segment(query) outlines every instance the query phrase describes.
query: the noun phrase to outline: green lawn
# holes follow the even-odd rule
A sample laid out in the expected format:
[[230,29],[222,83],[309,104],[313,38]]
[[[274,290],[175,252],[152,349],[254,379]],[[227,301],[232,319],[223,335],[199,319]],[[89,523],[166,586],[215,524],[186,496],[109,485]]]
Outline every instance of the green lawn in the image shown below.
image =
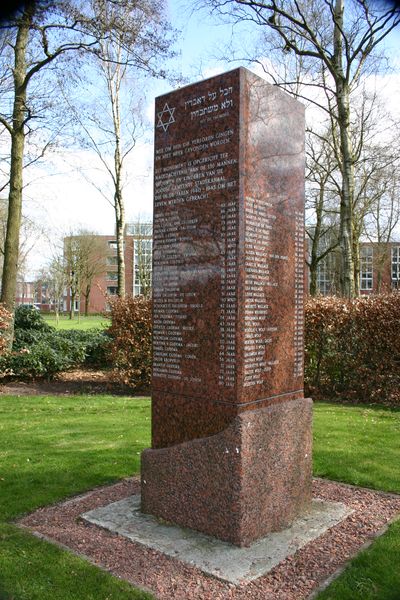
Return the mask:
[[[111,600],[144,599],[150,597],[55,546],[39,540],[12,525],[10,521],[40,506],[50,504],[65,497],[138,472],[140,451],[150,443],[150,403],[148,399],[131,399],[106,396],[52,397],[24,397],[2,396],[0,403],[0,600]],[[315,407],[314,432],[314,471],[316,475],[400,493],[400,410],[337,406],[319,403]],[[400,525],[399,521],[368,550],[360,555],[338,580],[319,596],[319,600],[398,600],[400,596]]]
[[151,597],[51,544],[39,540],[7,523],[17,516],[84,490],[131,475],[139,470],[140,450],[149,446],[150,404],[147,399],[138,399],[107,397],[6,397],[0,397],[0,600],[143,600]]
[[95,328],[103,329],[110,326],[111,323],[109,319],[101,315],[90,315],[86,317],[82,315],[78,318],[76,314],[74,319],[70,320],[68,315],[60,315],[58,326],[54,314],[48,314],[43,316],[44,320],[50,325],[58,329],[76,329],[85,330]]
[[[332,479],[400,494],[400,409],[389,409],[364,406],[360,407],[341,406],[326,404],[316,404],[314,408],[314,474]],[[400,519],[367,550],[354,559],[344,573],[323,592],[317,596],[317,600],[400,600]]]
[[313,469],[314,475],[358,485],[400,494],[400,409],[389,409],[366,406],[345,406],[317,403],[314,406],[314,428]]

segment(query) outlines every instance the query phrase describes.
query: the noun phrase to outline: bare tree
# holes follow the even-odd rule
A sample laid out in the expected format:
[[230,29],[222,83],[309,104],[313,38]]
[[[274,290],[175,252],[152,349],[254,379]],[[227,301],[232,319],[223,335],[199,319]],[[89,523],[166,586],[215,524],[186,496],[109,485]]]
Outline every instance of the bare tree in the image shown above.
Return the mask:
[[95,234],[87,233],[80,235],[81,274],[82,286],[82,295],[85,301],[85,316],[88,316],[90,304],[90,297],[93,285],[94,279],[105,272],[105,263],[107,251],[106,244],[104,240]]
[[399,185],[399,155],[398,148],[399,125],[387,112],[384,106],[379,100],[376,94],[370,95],[364,92],[355,108],[359,129],[353,131],[353,145],[355,152],[353,215],[353,255],[355,290],[357,295],[359,290],[360,276],[360,240],[366,229],[367,223],[375,222],[377,229],[377,238],[381,238],[383,233],[380,229],[384,228],[383,220],[392,229],[391,222],[395,227],[395,207],[388,191],[398,189]]
[[97,76],[95,83],[90,89],[95,109],[82,111],[82,103],[74,107],[70,104],[81,132],[85,133],[85,141],[96,154],[101,167],[107,175],[111,185],[109,190],[92,179],[92,182],[105,199],[110,203],[114,211],[117,248],[117,261],[118,273],[117,292],[119,296],[125,296],[125,264],[124,249],[125,209],[124,190],[126,183],[126,162],[134,147],[142,129],[140,93],[144,86],[143,76],[165,77],[165,72],[159,67],[165,59],[173,55],[170,50],[171,38],[171,29],[168,25],[162,4],[156,0],[140,0],[135,3],[135,10],[123,3],[117,4],[108,3],[103,0],[92,0],[93,11],[104,15],[103,20],[117,22],[118,27],[112,38],[104,36],[94,56]]
[[97,234],[81,229],[81,230],[64,238],[64,261],[66,278],[70,292],[70,318],[73,319],[75,312],[75,303],[78,302],[78,318],[80,315],[80,306],[81,296],[85,297],[85,314],[88,314],[90,295],[94,278],[104,272],[105,268],[106,246],[104,242]]
[[310,224],[306,229],[309,240],[309,258],[307,262],[310,272],[310,294],[314,296],[318,293],[317,276],[319,266],[338,246],[338,212],[334,205],[338,193],[337,164],[332,155],[330,144],[332,133],[330,129],[324,134],[315,135],[313,131],[309,130],[306,137],[306,214],[310,220]]
[[[45,89],[43,81],[54,72],[54,68],[62,63],[66,67],[66,58],[78,55],[81,60],[84,52],[101,54],[99,42],[118,38],[118,29],[125,26],[112,9],[113,6],[123,6],[134,12],[139,4],[139,0],[119,0],[118,5],[112,0],[89,3],[68,2],[63,0],[25,0],[16,13],[0,26],[0,45],[10,53],[0,73],[0,81],[8,89],[0,114],[0,125],[9,136],[10,147],[9,199],[2,282],[1,301],[13,312],[15,299],[22,205],[23,171],[25,156],[25,142],[34,122],[45,115],[40,112],[47,107],[45,100],[49,93],[49,85]],[[63,73],[64,77],[69,74],[75,79],[77,71],[72,72],[65,69]],[[159,4],[154,0],[149,0],[149,3]]]
[[[43,229],[39,226],[30,218],[22,214],[21,221],[19,247],[17,269],[17,276],[20,280],[29,255],[31,254],[35,246],[43,234]],[[3,271],[3,262],[5,251],[5,244],[7,228],[8,203],[8,199],[4,198],[0,198],[0,275]]]
[[[378,274],[378,292],[381,287],[382,273],[387,257],[387,249],[399,220],[399,199],[398,194],[400,185],[397,143],[398,136],[396,125],[380,111],[374,114],[371,105],[359,121],[361,129],[353,133],[353,145],[356,150],[357,160],[355,164],[355,188],[353,208],[353,252],[355,293],[359,294],[360,274],[360,242],[363,235],[367,235],[368,239],[374,242],[374,264]],[[310,240],[310,250],[308,263],[310,270],[310,292],[313,296],[317,291],[317,274],[321,261],[337,264],[330,255],[337,248],[338,216],[336,199],[340,194],[340,176],[334,154],[331,149],[331,131],[324,135],[319,131],[318,135],[312,134],[307,136],[306,145],[307,167],[306,214],[309,214],[310,226],[306,229]],[[385,128],[390,131],[382,131],[381,123],[385,123]]]
[[[75,306],[77,299],[79,303],[81,288],[81,259],[79,251],[79,242],[74,235],[64,237],[64,257],[65,277],[67,288],[67,294],[69,297],[70,306],[69,307],[69,314],[71,321],[75,316]],[[78,315],[80,311],[80,307],[78,305]]]
[[[353,212],[355,180],[354,166],[356,160],[351,133],[354,122],[354,114],[352,110],[351,96],[368,68],[371,72],[378,68],[378,47],[385,38],[400,22],[400,13],[393,7],[384,3],[372,3],[365,0],[351,0],[347,3],[343,0],[211,0],[211,4],[217,9],[239,21],[244,20],[253,22],[269,33],[265,38],[270,52],[269,56],[281,59],[288,54],[296,56],[303,78],[300,92],[298,81],[288,80],[286,71],[283,79],[263,60],[263,66],[277,84],[298,96],[305,96],[328,113],[337,126],[339,155],[338,162],[341,171],[340,222],[339,240],[341,253],[341,291],[344,296],[351,297],[355,294],[353,250]],[[323,99],[319,96],[308,94],[306,89],[323,90]]]
[[59,322],[60,307],[63,305],[64,294],[67,283],[64,258],[61,254],[52,259],[47,268],[43,269],[40,279],[46,284],[50,305],[54,308],[56,323],[58,326]]
[[363,232],[371,242],[374,242],[374,266],[377,276],[377,292],[380,293],[382,286],[383,272],[388,260],[388,251],[390,242],[394,241],[394,234],[400,223],[400,165],[398,161],[396,163],[386,167],[380,171],[371,183],[372,188],[371,193],[373,199],[373,203],[370,210],[365,218]]

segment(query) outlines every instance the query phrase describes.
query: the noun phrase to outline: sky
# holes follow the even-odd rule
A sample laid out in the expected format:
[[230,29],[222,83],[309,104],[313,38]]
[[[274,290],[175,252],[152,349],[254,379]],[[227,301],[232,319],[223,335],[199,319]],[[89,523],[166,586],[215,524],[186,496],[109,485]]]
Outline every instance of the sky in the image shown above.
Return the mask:
[[[92,153],[87,150],[72,151],[66,148],[59,148],[56,152],[47,156],[45,161],[31,169],[28,177],[29,183],[25,191],[25,212],[43,228],[44,234],[28,257],[26,278],[31,279],[40,268],[50,261],[63,236],[82,228],[99,233],[113,235],[114,229],[114,216],[113,209],[95,187],[108,184],[103,172],[94,168],[95,161]],[[188,6],[194,3],[187,0],[169,0],[168,6],[170,21],[182,32],[176,47],[179,52],[174,65],[176,69],[181,71],[187,82],[194,82],[239,66],[217,58],[219,45],[230,39],[232,30],[230,25],[219,22],[208,15],[206,11],[195,12]],[[125,192],[126,212],[127,221],[146,221],[152,218],[152,167],[153,159],[152,126],[154,122],[154,97],[170,91],[172,87],[168,81],[158,81],[151,84],[146,92],[145,112],[150,125],[145,136],[139,140],[129,159],[127,170],[129,174]],[[392,110],[398,110],[398,99],[400,95],[400,76],[387,76],[378,83],[380,88],[386,88],[385,96]],[[393,49],[400,48],[400,32],[396,32],[391,41]],[[247,25],[243,25],[241,30],[242,40],[252,39]]]
[[[82,150],[73,152],[65,148],[59,148],[37,166],[31,168],[26,178],[28,182],[24,193],[25,213],[44,229],[44,233],[29,255],[27,263],[27,279],[33,278],[36,271],[49,262],[57,249],[61,238],[81,228],[112,236],[115,228],[113,208],[100,194],[93,183],[108,186],[108,180],[100,170],[92,169],[95,160],[91,152]],[[182,73],[189,83],[232,68],[228,63],[216,60],[212,55],[215,46],[230,34],[231,26],[215,25],[205,12],[193,14],[186,1],[170,0],[168,9],[171,22],[182,32],[176,47],[179,53],[174,62],[174,68]],[[145,112],[150,125],[146,136],[138,141],[127,162],[128,179],[125,191],[126,221],[151,220],[153,199],[152,169],[153,157],[152,130],[154,121],[154,100],[156,96],[169,92],[172,88],[168,81],[153,81],[146,92],[147,104]]]

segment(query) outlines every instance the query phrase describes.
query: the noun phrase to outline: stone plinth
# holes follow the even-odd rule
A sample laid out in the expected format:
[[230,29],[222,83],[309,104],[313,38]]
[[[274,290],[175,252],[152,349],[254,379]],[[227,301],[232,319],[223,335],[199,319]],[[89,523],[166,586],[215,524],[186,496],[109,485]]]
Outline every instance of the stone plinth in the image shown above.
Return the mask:
[[176,523],[193,528],[238,545],[245,545],[270,532],[286,526],[309,506],[311,499],[311,402],[303,398],[304,143],[304,114],[302,105],[242,67],[156,99],[153,298],[154,306],[152,448],[142,453],[142,510]]

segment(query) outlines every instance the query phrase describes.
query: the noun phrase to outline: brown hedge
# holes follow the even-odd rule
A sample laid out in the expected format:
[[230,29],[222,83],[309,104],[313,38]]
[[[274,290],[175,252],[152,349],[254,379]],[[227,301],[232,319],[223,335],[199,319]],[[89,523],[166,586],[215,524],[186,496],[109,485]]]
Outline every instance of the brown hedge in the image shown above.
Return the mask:
[[0,304],[0,355],[6,353],[8,345],[7,342],[7,334],[12,317],[11,313],[7,310],[6,310],[4,306]]
[[305,313],[305,376],[306,392],[316,399],[338,397],[343,400],[355,402],[366,402],[400,404],[400,291],[385,295],[362,297],[350,301],[334,297],[309,298],[306,302]]
[[[368,402],[400,405],[400,291],[385,295],[361,297],[351,301],[335,297],[307,298],[305,309],[305,383],[306,393],[316,399],[339,399],[354,402]],[[112,340],[109,347],[109,355],[116,379],[136,390],[149,388],[151,381],[151,338],[152,334],[151,301],[140,296],[135,298],[113,299],[110,304],[112,324],[109,331]]]
[[152,323],[151,314],[151,301],[141,296],[135,297],[115,298],[110,301],[111,317],[111,326],[108,332],[111,336],[111,342],[109,348],[109,359],[113,367],[115,379],[121,383],[128,385],[133,389],[138,390],[146,389],[150,386],[151,380]]

